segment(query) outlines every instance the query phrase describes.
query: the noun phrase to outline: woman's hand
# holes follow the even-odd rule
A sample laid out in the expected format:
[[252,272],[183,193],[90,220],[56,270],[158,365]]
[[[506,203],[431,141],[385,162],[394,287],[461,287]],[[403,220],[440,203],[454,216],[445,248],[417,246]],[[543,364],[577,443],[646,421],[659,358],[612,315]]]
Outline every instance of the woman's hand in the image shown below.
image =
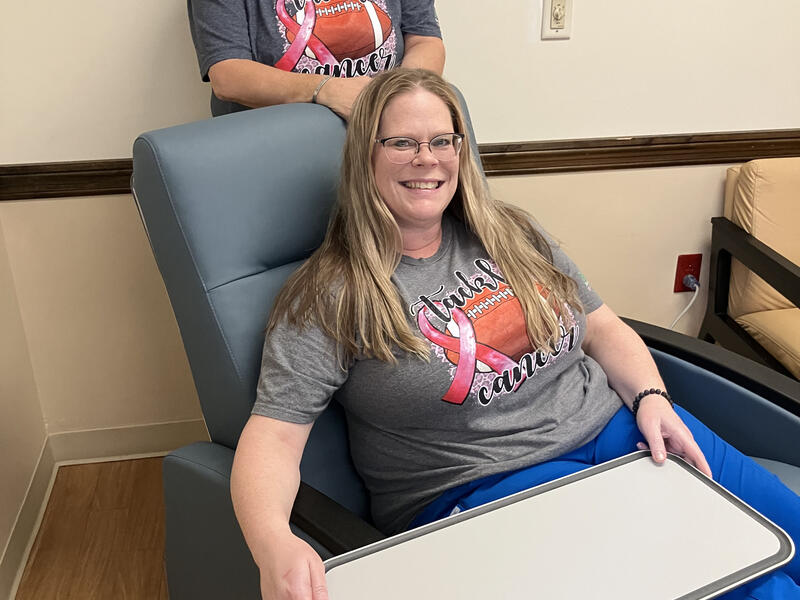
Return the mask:
[[682,457],[710,478],[712,474],[709,465],[687,426],[682,421],[665,398],[656,394],[650,394],[642,399],[636,416],[637,426],[647,441],[646,445],[641,443],[637,446],[641,449],[646,449],[648,445],[653,458],[657,463],[663,463],[666,459],[666,451]]
[[333,77],[326,82],[320,90],[317,96],[317,103],[324,105],[346,120],[348,120],[354,103],[360,92],[371,81],[370,77],[362,76],[346,78]]
[[263,600],[328,600],[328,596],[323,563],[318,554],[305,542],[290,532],[271,537],[270,550],[266,550],[259,560],[261,592]]
[[[666,389],[651,355],[641,338],[615,315],[605,304],[587,315],[587,332],[583,342],[583,350],[598,362],[607,375],[609,383],[628,407],[632,408],[633,400],[640,391],[650,388]],[[641,399],[636,418],[637,425],[648,444],[639,444],[640,450],[649,447],[654,460],[658,463],[664,463],[667,451],[681,456],[710,478],[711,472],[706,460],[689,430],[671,406],[667,399],[658,394],[650,394]]]

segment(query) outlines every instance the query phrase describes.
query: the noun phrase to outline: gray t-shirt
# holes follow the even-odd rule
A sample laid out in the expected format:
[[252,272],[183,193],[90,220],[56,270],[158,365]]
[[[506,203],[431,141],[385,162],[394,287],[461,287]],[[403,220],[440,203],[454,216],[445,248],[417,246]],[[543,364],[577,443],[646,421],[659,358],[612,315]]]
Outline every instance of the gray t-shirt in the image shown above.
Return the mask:
[[[208,82],[208,70],[214,64],[225,59],[246,59],[298,73],[328,74],[339,77],[371,75],[400,65],[404,52],[404,34],[441,37],[433,0],[188,0],[190,27],[203,80]],[[245,108],[233,103],[220,101],[212,95],[212,111],[215,116]]]
[[[530,348],[520,304],[477,238],[459,222],[449,217],[444,219],[442,244],[434,256],[424,259],[403,257],[392,278],[407,309],[412,330],[431,344],[430,362],[397,352],[398,364],[392,365],[370,358],[357,358],[344,369],[340,366],[335,343],[314,326],[299,332],[285,324],[276,328],[265,342],[261,377],[253,413],[295,423],[311,423],[327,405],[333,393],[346,410],[353,460],[370,493],[374,522],[389,534],[404,529],[421,509],[446,489],[492,474],[513,470],[557,457],[593,439],[622,404],[599,365],[581,350],[586,326],[585,314],[566,305],[561,309],[562,337],[552,350]],[[572,262],[559,248],[552,244],[554,266],[576,280],[586,315],[603,303]]]

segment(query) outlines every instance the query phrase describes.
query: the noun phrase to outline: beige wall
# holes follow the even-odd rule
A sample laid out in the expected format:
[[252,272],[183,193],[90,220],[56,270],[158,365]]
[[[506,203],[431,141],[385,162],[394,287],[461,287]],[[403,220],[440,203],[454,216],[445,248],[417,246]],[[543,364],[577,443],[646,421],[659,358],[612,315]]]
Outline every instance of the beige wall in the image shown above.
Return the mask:
[[618,314],[667,327],[691,300],[691,293],[673,293],[674,276],[678,254],[702,253],[701,290],[691,309],[676,326],[676,330],[696,336],[705,309],[711,217],[721,214],[723,189],[726,166],[716,166],[606,171],[602,172],[490,178],[490,186],[496,197],[521,206],[533,214],[543,226],[557,238],[607,304]]
[[41,408],[39,402],[19,305],[15,292],[14,280],[6,250],[3,222],[0,217],[0,483],[0,560],[3,555],[10,535],[44,444],[46,435]]
[[197,400],[175,321],[131,195],[13,202],[0,203],[0,213],[5,227],[7,251],[15,281],[20,310],[26,329],[30,356],[49,433],[195,419],[200,418]]
[[793,128],[800,127],[800,74],[795,57],[800,56],[800,38],[795,30],[800,18],[800,3],[795,0],[671,0],[666,2],[634,0],[573,0],[572,39],[540,41],[541,0],[504,0],[500,2],[438,0],[436,4],[448,52],[446,75],[461,88],[470,103],[478,139],[483,142],[628,136],[655,134]]
[[85,0],[78,2],[1,2],[0,8],[0,79],[3,83],[3,92],[0,96],[0,164],[130,157],[133,139],[144,131],[209,117],[208,85],[201,83],[187,24],[186,0],[139,0],[135,2],[110,2],[102,0]]

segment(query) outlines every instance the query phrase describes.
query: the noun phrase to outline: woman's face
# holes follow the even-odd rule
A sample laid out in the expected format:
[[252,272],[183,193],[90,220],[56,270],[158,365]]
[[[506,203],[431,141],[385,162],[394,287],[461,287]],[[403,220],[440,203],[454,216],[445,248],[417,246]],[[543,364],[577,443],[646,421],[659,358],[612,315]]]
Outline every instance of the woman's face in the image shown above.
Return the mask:
[[[419,152],[407,164],[395,164],[389,160],[381,144],[375,143],[372,159],[376,182],[380,195],[402,230],[427,228],[440,222],[443,213],[453,197],[457,186],[459,165],[458,155],[453,160],[441,161],[432,154],[427,143],[420,146]],[[454,127],[448,107],[439,97],[421,88],[396,96],[385,107],[380,120],[377,138],[381,139],[400,136],[426,143],[438,135],[454,132]]]

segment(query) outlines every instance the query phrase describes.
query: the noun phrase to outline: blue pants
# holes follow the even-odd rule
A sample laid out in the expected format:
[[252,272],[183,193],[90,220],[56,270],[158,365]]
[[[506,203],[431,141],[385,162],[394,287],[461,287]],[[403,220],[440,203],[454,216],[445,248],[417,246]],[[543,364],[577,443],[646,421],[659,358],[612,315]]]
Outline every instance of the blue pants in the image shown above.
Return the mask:
[[[445,492],[425,508],[412,522],[411,527],[416,527],[450,515],[455,510],[466,510],[611,460],[637,450],[636,444],[644,440],[628,408],[622,407],[612,418],[594,440],[558,458],[515,471],[494,475],[461,485]],[[796,544],[800,546],[800,498],[772,474],[725,442],[685,410],[676,406],[676,411],[690,430],[708,462],[715,480],[785,530]],[[724,595],[724,600],[785,600],[800,599],[800,557],[797,553],[792,561],[781,569],[768,574]]]

